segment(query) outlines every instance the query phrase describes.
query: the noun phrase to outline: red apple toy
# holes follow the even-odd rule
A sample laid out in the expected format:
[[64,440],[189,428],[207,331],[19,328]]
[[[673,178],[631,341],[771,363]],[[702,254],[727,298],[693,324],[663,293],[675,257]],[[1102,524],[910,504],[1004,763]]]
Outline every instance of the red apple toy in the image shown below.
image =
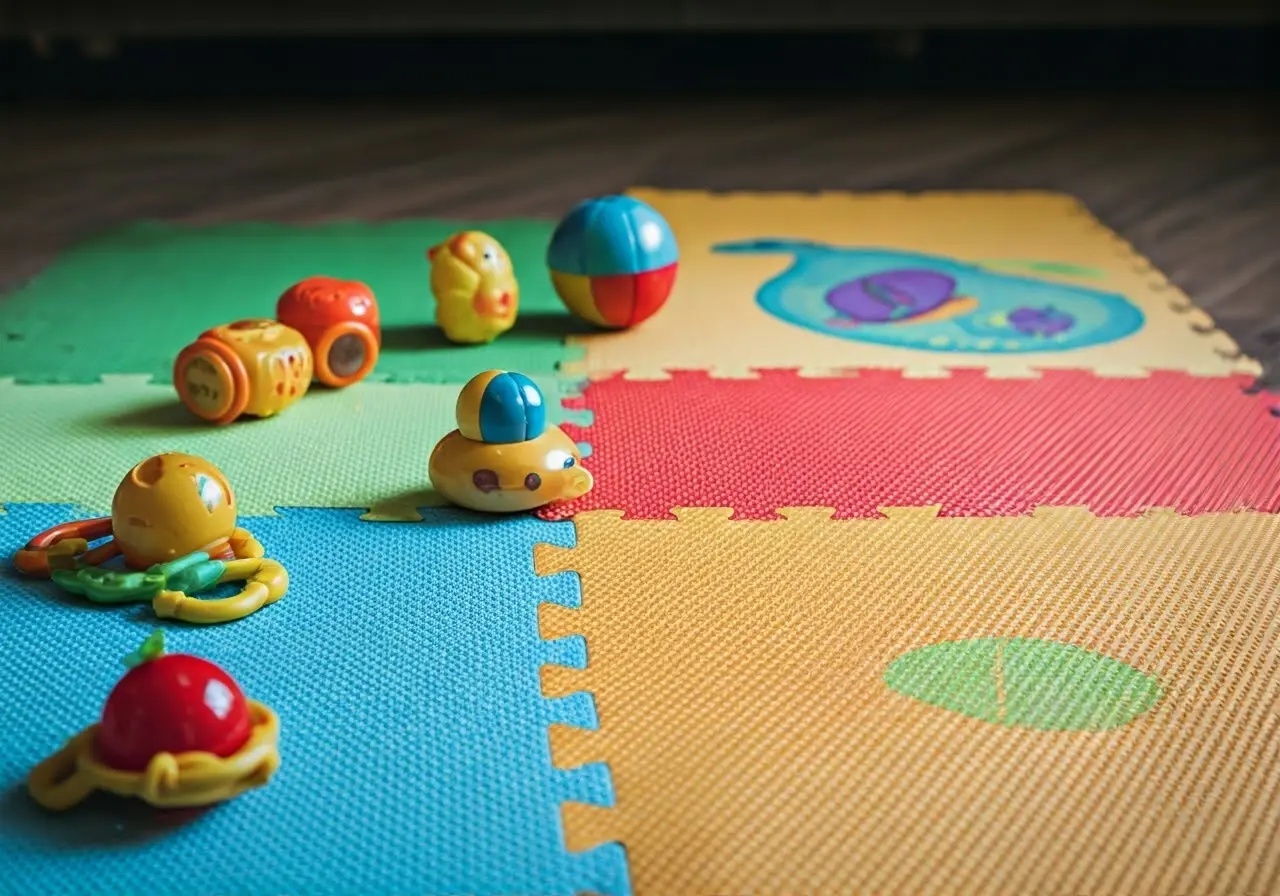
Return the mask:
[[226,800],[248,789],[264,786],[278,767],[278,719],[270,709],[246,698],[237,683],[217,665],[195,656],[165,653],[163,634],[157,630],[125,662],[130,668],[107,697],[100,722],[86,729],[32,771],[27,785],[33,798],[48,809],[68,810],[97,789],[138,798],[162,808],[202,806]]

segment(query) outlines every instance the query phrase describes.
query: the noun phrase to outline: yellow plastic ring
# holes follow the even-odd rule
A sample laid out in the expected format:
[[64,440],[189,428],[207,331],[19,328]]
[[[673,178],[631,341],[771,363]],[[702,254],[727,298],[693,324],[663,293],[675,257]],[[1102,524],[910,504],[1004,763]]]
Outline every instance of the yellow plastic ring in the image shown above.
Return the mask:
[[265,705],[249,699],[248,708],[253,727],[246,743],[234,754],[225,758],[201,751],[156,754],[142,772],[123,771],[103,765],[93,754],[98,725],[94,724],[75,736],[62,749],[34,767],[28,778],[28,791],[35,801],[50,811],[65,811],[75,806],[96,790],[139,799],[159,808],[179,808],[204,806],[228,800],[248,790],[266,785],[279,767],[279,720],[275,713]]
[[152,599],[153,612],[160,618],[172,618],[194,624],[215,624],[242,619],[284,596],[289,582],[287,571],[279,562],[262,558],[244,558],[226,562],[226,569],[218,583],[245,581],[245,587],[235,595],[217,599],[204,599],[190,596],[180,591],[162,591]]

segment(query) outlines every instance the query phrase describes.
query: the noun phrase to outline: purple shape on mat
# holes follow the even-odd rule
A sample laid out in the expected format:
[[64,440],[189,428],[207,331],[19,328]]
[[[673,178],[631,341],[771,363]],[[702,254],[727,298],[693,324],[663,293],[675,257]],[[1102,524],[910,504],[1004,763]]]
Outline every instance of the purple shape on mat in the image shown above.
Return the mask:
[[1071,315],[1048,306],[1042,309],[1023,307],[1017,309],[1010,314],[1008,320],[1011,325],[1021,333],[1029,335],[1052,336],[1070,330],[1076,321]]
[[872,274],[839,284],[828,291],[825,297],[827,304],[839,314],[860,323],[879,323],[906,320],[936,309],[954,296],[956,281],[949,276],[926,269],[898,269]]

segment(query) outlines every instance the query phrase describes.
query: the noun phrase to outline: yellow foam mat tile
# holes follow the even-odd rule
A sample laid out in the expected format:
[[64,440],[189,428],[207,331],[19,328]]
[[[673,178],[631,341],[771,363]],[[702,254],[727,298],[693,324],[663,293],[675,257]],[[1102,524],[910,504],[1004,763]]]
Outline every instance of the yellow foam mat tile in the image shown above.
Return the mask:
[[[913,376],[945,376],[949,368],[983,368],[996,377],[1033,377],[1044,368],[1088,369],[1107,376],[1142,376],[1153,370],[1176,370],[1198,375],[1261,374],[1259,362],[1242,355],[1236,343],[1125,241],[1104,226],[1074,197],[1050,193],[716,194],[642,188],[628,192],[659,210],[671,224],[682,252],[676,286],[665,307],[641,328],[570,338],[585,348],[585,360],[567,365],[565,371],[595,378],[618,371],[634,379],[663,379],[677,369],[707,370],[724,377],[750,376],[754,368],[797,368],[814,375],[867,367],[899,369]],[[957,292],[939,307],[930,305],[931,285],[902,270],[923,268],[952,276]],[[847,317],[823,303],[831,288],[871,276],[887,277],[843,295]],[[891,295],[899,305],[894,322],[857,322],[859,314],[874,313]],[[794,247],[819,245],[801,259]],[[772,282],[770,299],[761,291]]]
[[1042,508],[1026,518],[938,518],[934,509],[885,509],[886,519],[833,521],[827,509],[784,510],[784,521],[736,521],[723,509],[677,510],[675,521],[629,521],[613,510],[580,514],[575,549],[538,545],[534,563],[544,576],[573,571],[582,578],[582,609],[548,608],[540,620],[544,637],[584,634],[590,659],[586,670],[544,670],[546,692],[590,691],[597,702],[599,731],[554,730],[552,753],[561,768],[607,761],[617,794],[612,809],[566,804],[563,821],[571,850],[617,840],[626,847],[636,895],[1018,893],[1148,896],[1273,893],[1280,883],[1280,516],[1246,512],[1189,517],[1157,509],[1137,518],[1096,518],[1083,508]]

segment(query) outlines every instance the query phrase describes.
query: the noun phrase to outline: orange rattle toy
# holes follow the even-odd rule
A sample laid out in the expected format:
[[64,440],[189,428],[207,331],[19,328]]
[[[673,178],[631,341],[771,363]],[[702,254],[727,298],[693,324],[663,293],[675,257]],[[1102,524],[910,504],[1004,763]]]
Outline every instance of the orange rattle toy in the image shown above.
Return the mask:
[[276,311],[277,320],[301,333],[314,353],[316,378],[326,386],[341,388],[362,380],[372,371],[378,359],[381,338],[378,307],[371,289],[363,283],[316,275],[306,279],[287,289],[279,298]]
[[[154,456],[136,465],[119,484],[112,502],[112,516],[60,524],[38,535],[13,557],[16,568],[26,575],[49,578],[66,590],[97,603],[111,604],[150,601],[157,616],[195,623],[215,623],[238,620],[283,597],[288,587],[288,574],[279,563],[265,558],[261,544],[237,524],[234,494],[222,473],[207,461],[189,454],[167,453]],[[227,598],[201,599],[194,595],[219,583],[245,581],[244,590]],[[122,556],[125,568],[107,568],[106,563]],[[102,539],[107,541],[91,548],[88,543]]]
[[302,334],[287,325],[269,319],[248,319],[211,328],[179,353],[174,365],[173,380],[182,402],[197,416],[218,425],[228,424],[245,414],[260,417],[274,416],[307,393],[312,378],[313,360],[311,349]]

